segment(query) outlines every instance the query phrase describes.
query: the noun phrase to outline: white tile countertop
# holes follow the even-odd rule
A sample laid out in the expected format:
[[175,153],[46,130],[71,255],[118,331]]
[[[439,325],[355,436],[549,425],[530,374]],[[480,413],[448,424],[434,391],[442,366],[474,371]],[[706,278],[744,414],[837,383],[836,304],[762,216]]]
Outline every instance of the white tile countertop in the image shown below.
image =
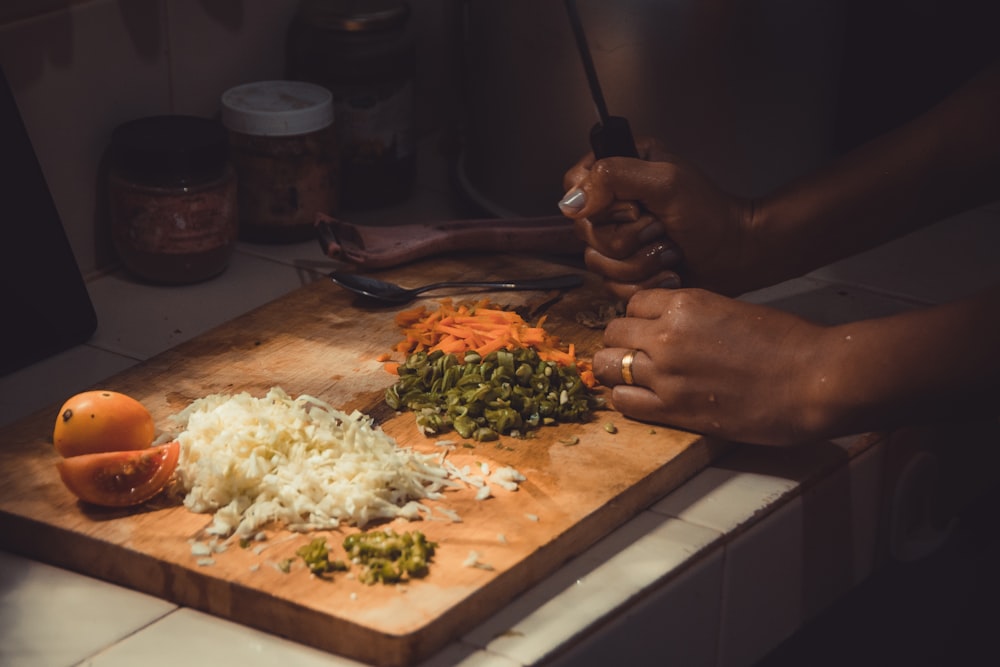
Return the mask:
[[[428,667],[449,665],[513,667],[517,665],[636,664],[734,667],[754,664],[806,622],[876,570],[886,539],[886,441],[868,435],[791,450],[739,446],[427,661]],[[245,667],[354,665],[358,663],[142,594],[0,550],[0,664],[9,666],[239,664]],[[167,288],[145,286],[115,272],[89,281],[89,287],[100,325],[92,341],[0,379],[0,425],[58,404],[68,396],[221,323],[323,276],[326,261],[315,242],[284,246],[240,245],[229,269],[214,280],[194,286]],[[747,297],[832,323],[879,315],[953,298],[1000,277],[994,253],[1000,239],[1000,209],[992,207],[943,223],[897,243]],[[444,190],[424,184],[404,208],[362,215],[357,222],[385,223],[426,220],[450,214]]]

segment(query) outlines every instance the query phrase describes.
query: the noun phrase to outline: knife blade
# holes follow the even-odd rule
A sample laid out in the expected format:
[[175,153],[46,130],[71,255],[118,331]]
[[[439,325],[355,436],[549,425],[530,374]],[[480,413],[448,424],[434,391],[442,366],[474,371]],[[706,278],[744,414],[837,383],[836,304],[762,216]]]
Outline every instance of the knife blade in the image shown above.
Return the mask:
[[614,156],[638,157],[638,153],[629,123],[624,117],[610,115],[599,81],[585,32],[574,0],[565,0],[565,4],[592,98],[595,104],[599,120],[592,128],[590,134],[590,145],[598,159]]

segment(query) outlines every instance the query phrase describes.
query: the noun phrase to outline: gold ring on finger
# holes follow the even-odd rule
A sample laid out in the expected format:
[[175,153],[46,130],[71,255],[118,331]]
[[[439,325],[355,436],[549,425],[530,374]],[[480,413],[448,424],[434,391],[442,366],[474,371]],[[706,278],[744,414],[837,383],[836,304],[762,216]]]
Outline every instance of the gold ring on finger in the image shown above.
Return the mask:
[[637,350],[630,350],[622,357],[621,364],[621,376],[625,384],[630,385],[634,385],[634,379],[632,371],[632,368]]

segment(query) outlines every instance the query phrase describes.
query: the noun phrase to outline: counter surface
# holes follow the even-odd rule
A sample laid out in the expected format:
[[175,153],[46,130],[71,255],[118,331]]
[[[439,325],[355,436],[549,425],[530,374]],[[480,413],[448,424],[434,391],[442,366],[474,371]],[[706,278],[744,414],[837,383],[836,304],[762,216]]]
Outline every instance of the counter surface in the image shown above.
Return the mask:
[[[786,450],[741,446],[729,452],[500,607],[428,659],[424,665],[518,665],[614,662],[661,665],[666,655],[679,665],[751,665],[875,570],[886,531],[882,511],[889,493],[884,478],[885,441],[858,437]],[[16,665],[87,664],[93,666],[203,664],[211,660],[248,665],[356,665],[360,663],[176,603],[14,554],[10,535],[0,538],[3,597],[0,609],[0,663]],[[99,317],[99,330],[88,343],[0,379],[0,426],[49,412],[53,404],[317,280],[331,267],[313,243],[284,246],[241,245],[229,269],[214,281],[183,288],[150,288],[114,272],[88,283]],[[887,314],[965,294],[1000,273],[992,256],[977,264],[976,255],[943,257],[939,249],[982,239],[976,246],[995,247],[996,208],[970,214],[873,252],[745,297],[830,323]],[[371,223],[447,217],[440,191],[423,190],[402,209],[372,213]],[[919,268],[933,264],[939,268],[932,278]]]

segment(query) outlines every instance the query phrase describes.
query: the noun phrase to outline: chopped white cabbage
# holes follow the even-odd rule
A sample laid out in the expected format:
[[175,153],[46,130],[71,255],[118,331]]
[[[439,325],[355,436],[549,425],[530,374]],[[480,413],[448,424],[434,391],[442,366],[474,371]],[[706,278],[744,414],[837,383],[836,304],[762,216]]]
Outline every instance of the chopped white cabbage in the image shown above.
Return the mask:
[[461,523],[462,521],[461,516],[456,512],[452,510],[439,506],[438,505],[437,510],[449,520],[454,523]]
[[519,483],[526,480],[526,477],[515,469],[508,466],[496,470],[492,475],[488,477],[486,481],[494,483],[508,491],[516,491],[519,487]]
[[342,523],[363,527],[373,520],[400,517],[417,520],[425,509],[418,501],[441,498],[440,491],[451,483],[448,470],[433,462],[433,457],[402,448],[367,416],[357,411],[348,414],[306,394],[294,399],[277,386],[260,399],[245,393],[235,395],[213,394],[197,400],[172,418],[183,429],[176,437],[182,448],[177,472],[187,508],[198,513],[214,513],[209,533],[251,537],[269,522],[277,522],[294,531],[335,528]]
[[491,565],[479,560],[480,555],[476,550],[471,550],[463,563],[462,562],[463,567],[476,568],[491,571],[495,568]]
[[213,552],[212,547],[202,542],[191,542],[191,552],[193,556],[205,557],[210,556]]

